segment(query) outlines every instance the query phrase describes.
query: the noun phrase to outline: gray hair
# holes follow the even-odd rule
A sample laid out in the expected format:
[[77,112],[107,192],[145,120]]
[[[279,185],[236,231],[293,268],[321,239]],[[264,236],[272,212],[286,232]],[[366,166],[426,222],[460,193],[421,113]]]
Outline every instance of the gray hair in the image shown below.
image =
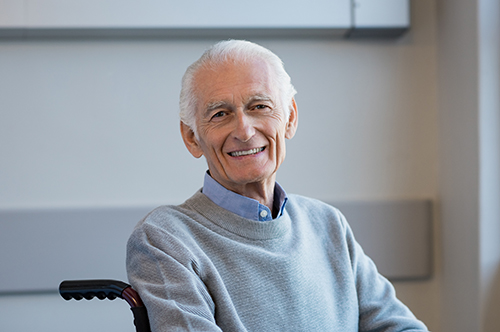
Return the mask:
[[228,40],[217,43],[204,52],[200,58],[188,67],[182,79],[182,83],[179,106],[180,106],[180,118],[182,122],[191,128],[198,139],[198,135],[196,125],[196,108],[197,100],[195,88],[195,76],[200,69],[214,67],[229,60],[245,62],[258,58],[264,60],[271,68],[274,73],[273,79],[277,85],[282,98],[281,105],[284,109],[286,117],[289,117],[291,103],[293,96],[297,93],[291,82],[291,78],[286,72],[282,61],[279,57],[266,48],[251,42],[242,40]]

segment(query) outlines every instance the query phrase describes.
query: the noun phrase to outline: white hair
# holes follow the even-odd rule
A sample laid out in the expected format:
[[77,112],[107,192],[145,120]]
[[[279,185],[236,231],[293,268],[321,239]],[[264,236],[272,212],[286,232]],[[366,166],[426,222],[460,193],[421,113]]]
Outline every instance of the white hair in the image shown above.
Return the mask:
[[214,67],[228,61],[241,62],[245,63],[255,59],[263,59],[270,67],[274,74],[273,79],[278,88],[282,98],[281,103],[287,118],[289,117],[292,98],[297,93],[291,82],[291,78],[286,72],[282,61],[279,57],[269,50],[261,46],[251,42],[242,40],[228,40],[217,43],[204,52],[200,58],[188,67],[182,79],[182,83],[180,97],[180,118],[183,123],[190,127],[193,131],[196,137],[198,136],[196,125],[196,110],[197,98],[195,88],[195,76],[200,69]]

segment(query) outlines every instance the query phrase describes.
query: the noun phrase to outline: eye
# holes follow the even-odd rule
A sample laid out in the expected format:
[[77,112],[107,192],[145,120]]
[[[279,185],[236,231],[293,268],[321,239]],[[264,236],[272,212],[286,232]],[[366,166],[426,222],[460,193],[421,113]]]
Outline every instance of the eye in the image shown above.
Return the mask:
[[269,108],[269,106],[267,105],[261,104],[259,104],[255,106],[254,109],[261,110],[263,110]]
[[224,111],[219,111],[215,113],[212,117],[212,119],[217,118],[218,118],[222,117],[226,115],[226,112]]

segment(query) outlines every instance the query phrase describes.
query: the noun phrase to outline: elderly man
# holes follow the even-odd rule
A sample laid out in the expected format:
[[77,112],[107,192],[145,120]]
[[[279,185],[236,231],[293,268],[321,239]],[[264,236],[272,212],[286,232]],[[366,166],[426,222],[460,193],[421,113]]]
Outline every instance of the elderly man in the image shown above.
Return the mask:
[[286,193],[275,180],[277,171],[285,157],[285,140],[294,137],[298,122],[297,106],[294,99],[295,91],[279,58],[267,49],[249,42],[232,40],[218,43],[204,53],[202,57],[188,68],[183,78],[180,104],[181,112],[181,134],[187,148],[195,158],[205,156],[208,166],[203,188],[179,206],[165,206],[155,209],[138,224],[128,243],[127,267],[130,282],[138,290],[148,309],[152,331],[426,331],[425,326],[396,298],[391,284],[377,272],[376,268],[357,243],[345,219],[337,209],[316,200]]

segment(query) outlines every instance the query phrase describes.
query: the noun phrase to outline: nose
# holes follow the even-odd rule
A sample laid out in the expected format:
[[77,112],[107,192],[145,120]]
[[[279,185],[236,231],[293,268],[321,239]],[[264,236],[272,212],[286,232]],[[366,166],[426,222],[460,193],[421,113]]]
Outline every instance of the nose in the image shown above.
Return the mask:
[[255,132],[252,119],[244,112],[237,112],[235,119],[235,127],[233,133],[234,137],[242,142],[246,142],[250,140],[254,136]]

